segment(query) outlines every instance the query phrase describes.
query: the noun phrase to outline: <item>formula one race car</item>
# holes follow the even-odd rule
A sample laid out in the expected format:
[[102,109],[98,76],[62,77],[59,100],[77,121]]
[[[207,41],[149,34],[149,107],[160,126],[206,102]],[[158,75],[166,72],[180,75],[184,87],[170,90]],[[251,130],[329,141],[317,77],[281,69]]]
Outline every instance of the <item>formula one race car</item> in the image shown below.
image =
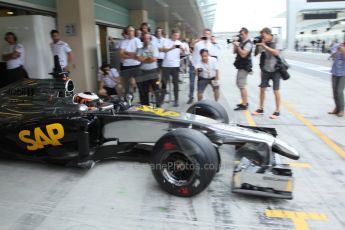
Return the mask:
[[35,80],[29,79],[18,82],[1,89],[0,93],[2,101],[0,105],[0,156],[21,159],[58,163],[85,168],[92,168],[96,162],[107,159],[143,160],[142,153],[147,153],[147,161],[150,162],[154,177],[164,190],[174,195],[188,197],[197,194],[205,189],[219,170],[221,158],[218,149],[223,144],[237,145],[237,153],[243,157],[234,170],[232,188],[233,192],[288,199],[292,199],[293,178],[290,167],[279,162],[279,155],[297,160],[300,156],[295,149],[276,138],[275,129],[267,128],[228,125],[229,118],[224,108],[215,102],[203,101],[193,104],[186,113],[175,112],[149,106],[132,106],[130,98],[110,97],[106,100],[102,100],[94,93],[85,93],[74,94],[74,85],[64,72],[54,72],[54,79]]

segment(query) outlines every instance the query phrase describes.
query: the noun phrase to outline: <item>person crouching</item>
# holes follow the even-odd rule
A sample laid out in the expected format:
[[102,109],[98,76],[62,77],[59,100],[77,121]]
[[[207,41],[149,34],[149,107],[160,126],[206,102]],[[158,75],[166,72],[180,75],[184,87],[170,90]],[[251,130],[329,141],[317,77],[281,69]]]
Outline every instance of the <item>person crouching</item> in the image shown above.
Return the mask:
[[99,95],[104,96],[117,95],[121,95],[122,93],[122,88],[120,79],[118,71],[114,68],[110,68],[109,64],[105,63],[103,63],[98,74],[99,90]]
[[207,86],[207,85],[211,85],[213,89],[214,97],[215,101],[218,101],[219,97],[219,75],[218,62],[216,58],[212,57],[209,56],[209,53],[207,49],[203,49],[201,50],[200,51],[201,59],[197,64],[195,70],[196,70],[196,74],[198,78],[197,88],[198,92],[198,101],[202,100],[203,98],[203,94]]

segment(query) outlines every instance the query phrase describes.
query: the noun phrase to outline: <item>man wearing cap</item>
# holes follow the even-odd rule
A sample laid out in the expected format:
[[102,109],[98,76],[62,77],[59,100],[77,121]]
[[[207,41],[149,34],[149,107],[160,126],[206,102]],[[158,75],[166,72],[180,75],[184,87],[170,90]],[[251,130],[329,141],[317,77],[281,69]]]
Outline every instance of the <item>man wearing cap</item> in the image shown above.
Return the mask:
[[271,119],[275,119],[279,118],[280,114],[280,101],[281,101],[279,89],[280,89],[280,79],[281,77],[278,71],[276,71],[275,66],[277,63],[277,58],[280,54],[283,48],[282,46],[281,39],[277,36],[272,34],[271,30],[267,27],[260,30],[261,38],[262,42],[255,44],[261,48],[261,52],[264,52],[264,59],[262,65],[262,77],[260,86],[260,103],[259,107],[256,111],[251,114],[255,115],[260,115],[264,114],[264,109],[265,91],[268,86],[269,88],[269,81],[272,80],[275,99],[275,110],[270,116]]

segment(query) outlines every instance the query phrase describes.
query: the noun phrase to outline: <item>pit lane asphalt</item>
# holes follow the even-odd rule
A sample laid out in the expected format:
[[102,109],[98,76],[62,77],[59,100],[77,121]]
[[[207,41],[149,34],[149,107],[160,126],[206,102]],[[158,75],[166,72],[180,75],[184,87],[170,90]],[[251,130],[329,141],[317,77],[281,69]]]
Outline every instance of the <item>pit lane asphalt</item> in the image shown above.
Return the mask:
[[[234,148],[230,146],[223,147],[221,151],[222,159],[222,168],[208,188],[200,194],[192,198],[181,198],[169,195],[160,189],[153,177],[148,165],[132,162],[122,162],[114,161],[99,163],[90,171],[27,162],[0,160],[0,230],[45,230],[50,229],[69,230],[158,229],[270,229],[301,229],[338,230],[345,229],[345,201],[344,197],[345,185],[345,159],[295,116],[300,115],[308,121],[318,130],[344,151],[345,132],[345,118],[340,118],[326,114],[333,109],[330,78],[326,80],[316,76],[301,66],[293,67],[290,71],[292,78],[281,83],[282,102],[281,118],[272,121],[268,117],[274,108],[272,88],[268,89],[264,116],[254,118],[244,112],[235,112],[232,107],[239,102],[239,92],[235,85],[235,72],[231,50],[224,50],[220,63],[221,81],[221,95],[220,102],[228,111],[231,123],[248,124],[250,118],[257,125],[277,128],[280,138],[295,147],[301,154],[301,159],[295,162],[286,158],[284,162],[300,163],[294,169],[295,181],[294,200],[280,200],[251,197],[230,193],[230,186],[234,157]],[[260,79],[259,70],[255,67],[254,74],[249,76],[250,111],[254,111],[258,104],[259,90],[258,86]],[[185,83],[180,85],[182,89],[179,111],[186,111],[188,78],[181,74],[181,78]],[[206,93],[206,98],[213,98],[209,88]],[[169,103],[164,108],[174,109]],[[289,111],[290,106],[295,110],[294,114]],[[307,63],[309,60],[299,60]],[[258,60],[254,64],[257,68]]]

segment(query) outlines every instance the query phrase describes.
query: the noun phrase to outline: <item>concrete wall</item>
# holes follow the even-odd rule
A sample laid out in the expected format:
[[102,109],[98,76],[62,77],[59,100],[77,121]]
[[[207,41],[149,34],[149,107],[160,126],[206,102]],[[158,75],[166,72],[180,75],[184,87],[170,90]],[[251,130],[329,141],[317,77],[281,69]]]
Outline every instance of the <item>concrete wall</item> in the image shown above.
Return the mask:
[[[71,70],[71,76],[75,83],[77,91],[96,91],[97,81],[96,74],[98,69],[96,60],[97,54],[96,35],[94,9],[94,0],[59,0],[57,3],[57,11],[59,15],[58,20],[58,28],[61,33],[62,40],[68,43],[71,47],[75,56],[73,66]],[[75,34],[69,35],[64,32],[67,25],[75,25]]]

